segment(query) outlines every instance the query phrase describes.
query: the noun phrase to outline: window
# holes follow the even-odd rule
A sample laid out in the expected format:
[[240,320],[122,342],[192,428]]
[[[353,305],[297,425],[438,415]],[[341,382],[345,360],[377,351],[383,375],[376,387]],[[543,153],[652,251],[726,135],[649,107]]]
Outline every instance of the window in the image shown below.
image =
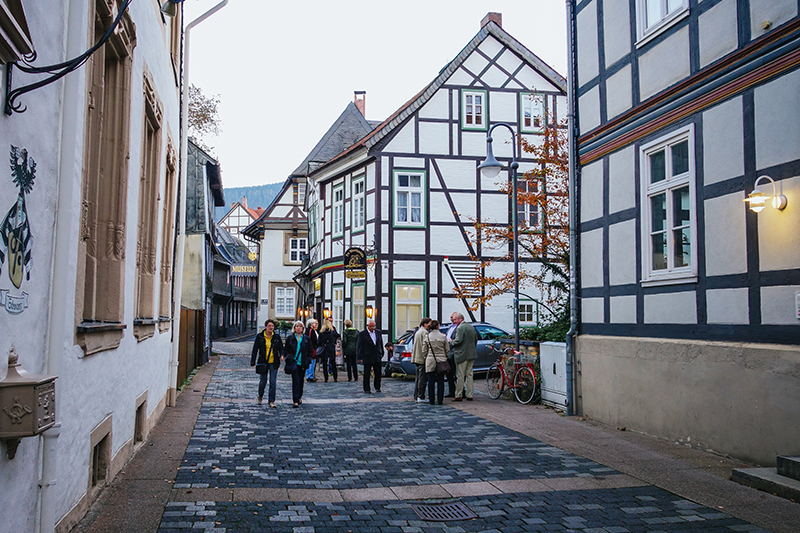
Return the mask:
[[343,330],[343,323],[344,319],[343,312],[344,288],[343,284],[338,286],[333,286],[332,315],[333,324],[337,331],[341,333]]
[[527,133],[540,133],[545,126],[546,120],[546,95],[539,93],[520,94],[520,119],[521,131]]
[[352,186],[352,194],[351,198],[352,206],[352,232],[364,231],[365,227],[365,181],[363,177],[354,180]]
[[538,326],[539,320],[539,313],[538,304],[535,302],[521,302],[519,304],[519,319],[520,325],[529,326]]
[[487,98],[487,92],[482,90],[462,90],[461,97],[461,124],[463,129],[482,130],[487,130],[486,102]]
[[418,326],[424,312],[423,304],[424,290],[425,286],[422,284],[405,284],[399,283],[394,286],[395,306],[395,325],[394,336],[398,337],[407,330],[412,330]]
[[344,227],[344,190],[343,186],[333,187],[333,203],[332,207],[333,211],[332,229],[333,237],[338,237],[343,235]]
[[641,150],[642,173],[646,184],[643,201],[644,231],[643,281],[683,280],[696,274],[696,229],[695,212],[693,128],[691,127],[643,146]]
[[316,219],[315,215],[316,209],[316,203],[309,208],[308,220],[309,230],[309,244],[313,247],[317,243],[316,234]]
[[664,29],[683,17],[688,11],[688,0],[637,0],[639,39],[642,40],[657,34]]
[[275,292],[275,311],[276,317],[295,317],[295,287],[276,287]]
[[351,301],[352,305],[351,310],[351,320],[353,324],[353,327],[360,331],[365,328],[365,305],[366,299],[365,284],[353,284],[351,287]]
[[156,267],[160,165],[162,107],[155,92],[154,84],[151,76],[146,67],[143,78],[144,106],[143,131],[139,197],[139,208],[136,268],[136,295],[134,315],[137,318],[154,318],[154,298]]
[[[131,56],[135,42],[134,25],[127,10],[123,15],[117,32],[89,58],[86,65],[87,87],[85,118],[85,137],[81,191],[81,206],[76,293],[76,314],[82,321],[78,333],[88,333],[95,324],[121,323],[123,317],[125,286],[125,246],[127,238],[126,220],[128,163],[130,129],[130,106],[132,61]],[[88,31],[96,43],[106,31],[106,21],[113,16],[110,3],[103,1],[92,2],[93,8]],[[90,349],[83,340],[79,341],[87,354],[116,347],[118,339]]]
[[300,263],[302,259],[303,254],[306,254],[308,249],[307,246],[307,239],[303,237],[302,238],[298,237],[299,238],[290,238],[289,243],[289,262],[294,263]]
[[424,199],[425,173],[421,171],[412,172],[404,171],[395,171],[395,186],[394,190],[395,210],[395,226],[403,226],[422,227],[426,224],[423,217],[424,211],[424,207],[423,203]]
[[[162,207],[161,271],[160,280],[159,317],[170,318],[171,300],[172,265],[175,215],[175,188],[177,168],[177,154],[171,139],[168,134],[164,199]],[[169,323],[165,322],[167,328]]]
[[535,197],[530,196],[538,192],[538,182],[533,179],[523,178],[518,180],[518,198],[522,203],[518,203],[517,220],[522,224],[521,228],[528,230],[534,230],[540,228],[539,205]]

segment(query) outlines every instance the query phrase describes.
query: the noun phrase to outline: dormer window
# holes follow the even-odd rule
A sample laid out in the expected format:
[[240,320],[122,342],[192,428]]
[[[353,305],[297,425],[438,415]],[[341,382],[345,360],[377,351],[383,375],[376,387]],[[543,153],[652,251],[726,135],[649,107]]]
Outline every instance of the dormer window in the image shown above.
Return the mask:
[[463,90],[461,94],[461,124],[463,129],[476,130],[487,130],[487,116],[486,112],[487,96],[487,92],[483,90]]

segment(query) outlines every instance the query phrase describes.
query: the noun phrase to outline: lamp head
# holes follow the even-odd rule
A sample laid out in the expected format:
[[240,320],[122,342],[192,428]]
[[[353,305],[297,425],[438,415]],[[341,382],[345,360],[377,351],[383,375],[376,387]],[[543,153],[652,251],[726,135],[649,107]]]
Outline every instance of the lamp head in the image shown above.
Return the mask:
[[[775,209],[782,210],[787,206],[787,199],[783,194],[778,194],[776,185],[774,181],[771,177],[765,175],[758,177],[755,183],[753,191],[743,201],[748,203],[751,210],[757,213],[761,211],[767,206],[767,202],[771,200],[771,204]],[[772,196],[761,191],[758,187],[759,183],[765,179],[772,183],[773,192]]]
[[165,15],[169,17],[175,17],[177,10],[177,4],[182,2],[184,0],[165,0],[161,6],[161,12]]
[[502,168],[502,164],[497,160],[493,154],[492,143],[491,137],[487,137],[487,154],[486,159],[476,168],[480,169],[483,176],[488,179],[496,178],[499,174]]

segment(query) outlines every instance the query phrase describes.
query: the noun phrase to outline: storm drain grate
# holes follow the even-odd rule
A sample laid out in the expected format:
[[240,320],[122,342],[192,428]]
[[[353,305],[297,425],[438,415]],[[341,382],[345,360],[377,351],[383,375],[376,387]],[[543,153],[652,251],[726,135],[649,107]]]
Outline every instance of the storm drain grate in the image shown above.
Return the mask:
[[443,522],[468,520],[477,518],[476,514],[461,502],[452,502],[450,503],[428,504],[410,504],[412,508],[421,519],[428,521]]

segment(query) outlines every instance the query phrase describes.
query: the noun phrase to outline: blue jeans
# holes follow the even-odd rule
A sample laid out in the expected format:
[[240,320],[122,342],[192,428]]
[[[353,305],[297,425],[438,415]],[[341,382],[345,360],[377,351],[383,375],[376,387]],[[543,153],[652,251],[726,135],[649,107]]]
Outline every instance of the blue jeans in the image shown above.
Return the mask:
[[[435,402],[434,397],[439,404],[443,404],[445,374],[439,374],[435,371],[426,374],[427,378],[429,404],[434,404]],[[433,396],[435,392],[437,396]]]
[[263,398],[265,387],[266,389],[267,379],[269,379],[268,403],[274,403],[276,398],[276,387],[278,368],[272,367],[268,367],[268,371],[264,374],[260,374],[260,380],[258,390],[258,397]]
[[294,372],[292,374],[292,389],[293,403],[298,403],[302,399],[304,384],[304,372],[300,367]]
[[316,360],[312,360],[310,365],[307,371],[306,372],[306,379],[313,379],[314,377]]

